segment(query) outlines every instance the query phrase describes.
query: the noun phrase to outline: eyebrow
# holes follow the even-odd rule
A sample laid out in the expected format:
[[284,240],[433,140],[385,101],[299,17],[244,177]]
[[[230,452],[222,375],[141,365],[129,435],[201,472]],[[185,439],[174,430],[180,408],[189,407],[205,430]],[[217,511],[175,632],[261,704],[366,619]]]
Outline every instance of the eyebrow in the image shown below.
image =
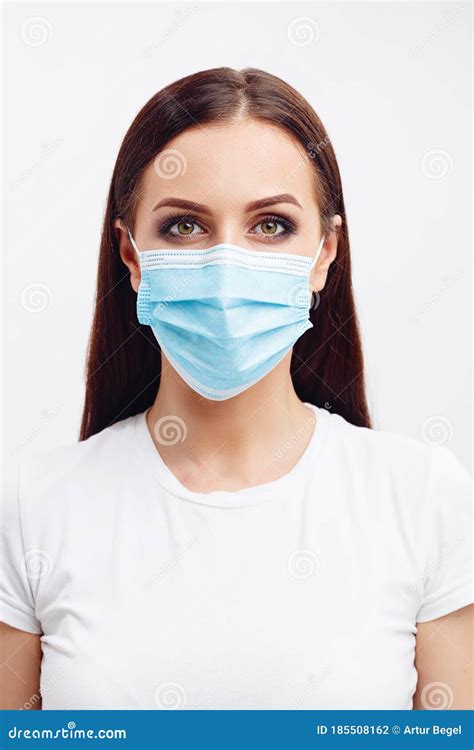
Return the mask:
[[[302,208],[298,200],[292,194],[285,193],[250,202],[245,207],[245,212],[250,212],[273,205],[284,203],[289,203]],[[205,213],[210,214],[211,210],[209,206],[191,201],[174,197],[168,197],[158,202],[153,209],[153,211],[161,207],[177,207],[189,210],[193,210]]]

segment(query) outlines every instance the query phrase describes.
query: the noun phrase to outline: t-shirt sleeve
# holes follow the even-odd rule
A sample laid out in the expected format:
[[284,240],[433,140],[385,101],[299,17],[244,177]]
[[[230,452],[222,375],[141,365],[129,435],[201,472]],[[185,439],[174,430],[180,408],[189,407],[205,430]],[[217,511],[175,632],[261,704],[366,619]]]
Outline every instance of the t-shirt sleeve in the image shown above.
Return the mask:
[[35,614],[35,604],[29,575],[35,575],[35,569],[34,556],[38,551],[24,549],[19,494],[15,491],[6,495],[1,505],[0,564],[0,620],[13,627],[32,633],[38,634],[42,632],[41,625]]
[[472,535],[473,513],[473,485],[470,475],[451,450],[445,446],[432,446],[429,477],[426,491],[421,534],[424,541],[424,564],[422,601],[416,618],[417,622],[426,622],[450,613],[473,602],[473,542]]

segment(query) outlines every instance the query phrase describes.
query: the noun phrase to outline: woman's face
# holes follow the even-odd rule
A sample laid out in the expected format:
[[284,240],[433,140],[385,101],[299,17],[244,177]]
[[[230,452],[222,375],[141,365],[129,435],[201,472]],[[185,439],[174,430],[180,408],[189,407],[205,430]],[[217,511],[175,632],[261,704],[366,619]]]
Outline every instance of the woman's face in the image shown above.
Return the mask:
[[[184,132],[168,143],[166,147],[145,170],[140,187],[133,235],[139,249],[182,248],[204,249],[221,243],[235,244],[247,249],[315,256],[321,237],[321,220],[315,192],[315,174],[310,158],[300,144],[279,128],[254,120],[240,120],[220,125],[197,126]],[[336,234],[329,233],[312,278],[312,291],[319,291],[324,285],[328,267],[336,255]],[[139,267],[121,223],[118,219],[115,226],[122,229],[120,246],[122,258],[130,270],[132,287],[137,291],[140,280]],[[334,224],[340,224],[340,217],[335,217]]]

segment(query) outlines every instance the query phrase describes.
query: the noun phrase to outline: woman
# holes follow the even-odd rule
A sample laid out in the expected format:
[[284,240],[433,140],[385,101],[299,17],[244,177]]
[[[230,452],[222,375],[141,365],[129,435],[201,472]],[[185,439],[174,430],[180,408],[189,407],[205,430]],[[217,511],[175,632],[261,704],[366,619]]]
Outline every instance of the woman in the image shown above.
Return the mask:
[[102,233],[95,314],[89,348],[86,393],[80,443],[30,459],[21,469],[18,497],[8,503],[1,616],[6,653],[4,708],[86,709],[91,708],[397,709],[471,707],[469,645],[472,610],[469,477],[450,450],[371,428],[363,381],[363,360],[352,291],[348,229],[339,172],[330,140],[312,107],[286,83],[260,70],[220,68],[194,74],[161,90],[140,111],[123,140],[112,179]]

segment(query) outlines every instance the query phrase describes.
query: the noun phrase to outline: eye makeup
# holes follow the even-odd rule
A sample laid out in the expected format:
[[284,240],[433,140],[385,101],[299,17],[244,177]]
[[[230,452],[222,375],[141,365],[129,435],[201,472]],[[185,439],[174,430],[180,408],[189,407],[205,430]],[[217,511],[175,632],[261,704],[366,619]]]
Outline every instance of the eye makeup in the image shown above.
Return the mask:
[[275,238],[286,238],[290,235],[295,234],[297,229],[295,223],[287,217],[276,214],[268,214],[258,219],[259,220],[252,225],[253,228],[269,223],[282,225],[283,230],[275,233],[266,234],[262,232],[256,232],[252,231],[251,234],[258,235],[259,239],[263,237],[267,242],[267,238],[274,241]]
[[[203,223],[190,213],[173,213],[160,221],[157,226],[157,234],[160,238],[165,239],[169,242],[187,242],[195,240],[197,237],[202,238],[208,231]],[[298,228],[296,223],[287,216],[280,214],[266,214],[253,221],[253,222],[248,232],[259,241],[275,243],[287,239],[292,235],[297,233]],[[186,224],[193,225],[200,230],[183,233],[172,231],[178,224]],[[279,231],[271,233],[266,233],[262,231],[255,231],[256,228],[269,223],[279,225]]]

